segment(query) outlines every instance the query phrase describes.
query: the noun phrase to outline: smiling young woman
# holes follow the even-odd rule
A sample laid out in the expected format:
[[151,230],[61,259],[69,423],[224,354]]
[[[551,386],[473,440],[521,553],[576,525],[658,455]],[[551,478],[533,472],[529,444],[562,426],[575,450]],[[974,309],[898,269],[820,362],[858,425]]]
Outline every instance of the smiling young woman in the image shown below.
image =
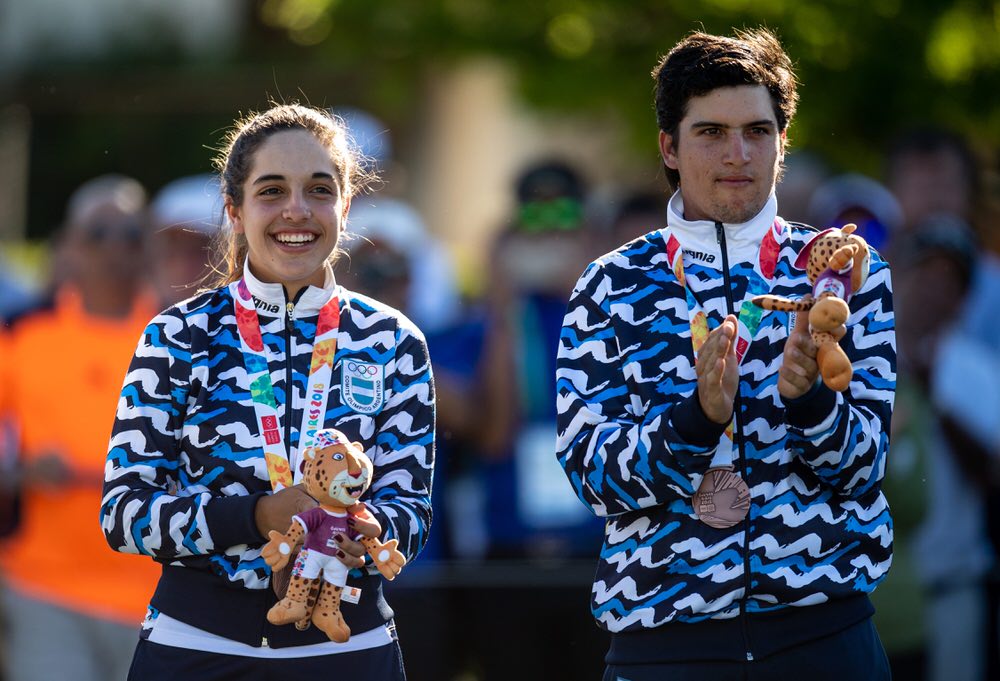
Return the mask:
[[[327,674],[330,668],[357,680],[405,679],[394,626],[377,571],[365,565],[362,537],[395,537],[408,561],[423,547],[430,522],[430,490],[434,453],[434,389],[425,342],[419,330],[397,310],[338,286],[330,266],[351,201],[365,181],[342,124],[323,110],[283,104],[236,124],[218,161],[226,216],[217,286],[164,311],[147,326],[126,377],[109,449],[101,522],[110,545],[120,552],[148,554],[164,566],[135,654],[129,679],[256,679]],[[351,513],[352,534],[337,536],[337,556],[350,570],[346,586],[333,585],[333,600],[345,599],[336,635],[321,617],[291,625],[271,625],[264,616],[279,597],[283,580],[265,565],[260,553],[269,531],[285,532],[298,515],[317,504],[301,487],[301,463],[318,430],[333,426],[361,445],[375,466],[371,487]]]

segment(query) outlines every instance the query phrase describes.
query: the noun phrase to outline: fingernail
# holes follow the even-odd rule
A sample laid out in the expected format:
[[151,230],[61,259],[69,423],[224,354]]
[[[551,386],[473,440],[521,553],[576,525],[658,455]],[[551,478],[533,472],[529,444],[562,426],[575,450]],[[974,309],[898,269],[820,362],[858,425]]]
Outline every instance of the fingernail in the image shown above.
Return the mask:
[[333,536],[335,540],[338,544],[343,542],[343,538],[341,534],[337,534]]
[[345,554],[342,550],[338,550],[337,552],[337,556],[341,558],[345,558]]

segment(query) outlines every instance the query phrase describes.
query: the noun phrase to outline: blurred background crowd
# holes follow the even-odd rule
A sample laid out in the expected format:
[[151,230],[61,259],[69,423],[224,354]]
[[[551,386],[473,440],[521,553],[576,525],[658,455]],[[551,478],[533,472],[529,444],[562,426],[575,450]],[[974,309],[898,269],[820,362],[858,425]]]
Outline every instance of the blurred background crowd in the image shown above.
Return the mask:
[[[160,309],[194,294],[208,269],[209,248],[221,225],[221,202],[211,170],[213,151],[236,114],[294,98],[332,109],[346,119],[357,144],[383,179],[373,193],[355,199],[336,272],[338,282],[404,310],[427,335],[439,395],[434,527],[422,556],[390,587],[409,675],[414,681],[482,681],[520,677],[525,668],[552,679],[597,679],[607,642],[588,612],[588,595],[603,528],[575,498],[555,458],[555,352],[568,294],[588,261],[663,224],[668,196],[657,153],[649,71],[660,55],[692,28],[728,34],[731,27],[764,23],[777,30],[797,64],[803,95],[778,196],[781,216],[825,228],[850,223],[893,265],[899,380],[885,488],[893,511],[896,539],[893,572],[875,594],[877,624],[898,679],[1000,679],[1000,258],[1000,4],[983,2],[812,2],[551,0],[546,2],[289,0],[145,0],[9,0],[0,7],[0,486],[0,645],[9,681],[41,650],[73,657],[94,679],[128,657],[157,572],[151,560],[108,551],[96,521],[107,440],[125,368],[145,323]],[[38,633],[31,619],[48,607],[70,612],[65,631]]]

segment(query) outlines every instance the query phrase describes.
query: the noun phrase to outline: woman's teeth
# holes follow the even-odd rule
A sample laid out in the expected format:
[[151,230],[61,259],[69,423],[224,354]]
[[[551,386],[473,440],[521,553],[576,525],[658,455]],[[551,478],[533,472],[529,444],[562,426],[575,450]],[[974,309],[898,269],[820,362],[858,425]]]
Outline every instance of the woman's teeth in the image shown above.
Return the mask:
[[307,233],[282,233],[274,236],[275,239],[281,243],[288,245],[299,245],[309,243],[316,239],[316,235]]

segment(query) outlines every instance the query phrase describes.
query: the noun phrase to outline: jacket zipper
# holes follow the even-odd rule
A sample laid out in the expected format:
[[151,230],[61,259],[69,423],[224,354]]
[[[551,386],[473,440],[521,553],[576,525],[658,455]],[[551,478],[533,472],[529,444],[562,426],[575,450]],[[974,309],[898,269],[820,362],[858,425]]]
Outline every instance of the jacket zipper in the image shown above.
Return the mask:
[[[286,383],[285,433],[286,452],[289,458],[289,465],[291,466],[292,451],[291,446],[291,429],[294,413],[293,367],[292,338],[294,314],[294,307],[305,290],[304,286],[296,295],[294,300],[289,301],[285,292],[285,342],[286,350],[285,355]],[[294,470],[292,474],[294,479]]]
[[[751,651],[747,627],[746,603],[751,590],[749,545],[750,531],[749,513],[743,522],[744,536],[745,537],[743,558],[744,576],[744,597],[740,601],[740,619],[747,661],[753,661],[754,657]],[[717,240],[721,250],[725,295],[728,313],[736,316],[726,241],[723,223],[715,222]],[[748,480],[746,459],[742,429],[741,407],[742,403],[738,388],[734,405],[734,418],[735,424],[734,435],[738,450],[740,473],[744,481]],[[734,342],[738,339],[738,328],[737,337]]]

